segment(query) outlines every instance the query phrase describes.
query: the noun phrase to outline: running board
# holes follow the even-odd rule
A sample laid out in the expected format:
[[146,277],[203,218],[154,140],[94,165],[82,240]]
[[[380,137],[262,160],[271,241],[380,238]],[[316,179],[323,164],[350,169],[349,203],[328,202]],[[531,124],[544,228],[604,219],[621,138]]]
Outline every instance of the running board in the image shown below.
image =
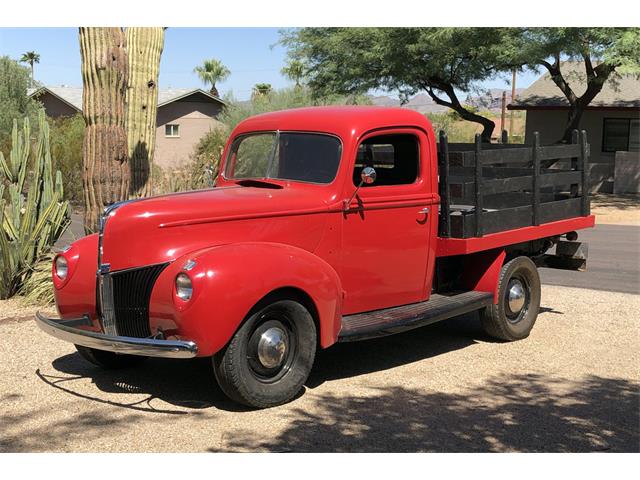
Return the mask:
[[483,308],[493,303],[493,293],[469,291],[452,295],[446,295],[432,294],[429,300],[422,302],[403,306],[344,316],[338,341],[343,342],[356,341],[385,336],[420,327]]

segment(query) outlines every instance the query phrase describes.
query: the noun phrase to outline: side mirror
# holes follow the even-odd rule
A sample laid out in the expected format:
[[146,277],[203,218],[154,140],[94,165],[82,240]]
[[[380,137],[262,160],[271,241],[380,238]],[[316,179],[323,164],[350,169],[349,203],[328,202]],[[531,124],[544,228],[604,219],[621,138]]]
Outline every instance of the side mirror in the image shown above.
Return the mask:
[[352,202],[361,186],[364,184],[370,185],[374,183],[376,179],[377,175],[375,169],[372,167],[364,167],[361,172],[361,181],[354,192],[350,199],[344,201],[343,207],[344,211],[348,211]]
[[369,185],[374,183],[377,177],[377,173],[373,167],[365,167],[361,172],[361,184],[365,184]]

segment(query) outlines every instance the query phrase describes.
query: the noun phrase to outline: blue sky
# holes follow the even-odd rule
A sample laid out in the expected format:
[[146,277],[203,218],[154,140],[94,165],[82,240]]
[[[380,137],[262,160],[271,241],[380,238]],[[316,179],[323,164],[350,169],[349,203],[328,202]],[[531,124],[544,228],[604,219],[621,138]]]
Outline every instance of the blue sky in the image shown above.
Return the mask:
[[[231,91],[237,99],[243,100],[249,98],[253,85],[260,82],[270,83],[275,88],[284,88],[292,83],[279,73],[285,63],[286,51],[283,47],[275,45],[279,39],[278,28],[167,28],[161,63],[159,84],[161,88],[186,88],[203,86],[192,70],[206,58],[219,58],[232,72],[228,80],[217,86],[222,95]],[[0,55],[6,55],[18,59],[24,52],[32,50],[40,54],[41,58],[35,69],[35,79],[46,85],[60,85],[81,86],[80,61],[77,33],[76,28],[0,28]],[[532,73],[527,73],[518,76],[517,87],[525,87],[531,84],[539,75]],[[509,88],[504,81],[498,79],[483,83],[484,88]]]

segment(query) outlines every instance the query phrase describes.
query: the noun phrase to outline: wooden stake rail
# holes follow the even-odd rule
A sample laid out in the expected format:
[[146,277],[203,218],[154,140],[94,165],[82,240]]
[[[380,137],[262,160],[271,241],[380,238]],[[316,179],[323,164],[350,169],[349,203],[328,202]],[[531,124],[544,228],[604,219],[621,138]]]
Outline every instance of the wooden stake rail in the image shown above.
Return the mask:
[[439,225],[439,236],[447,238],[470,238],[512,229],[540,224],[562,219],[589,215],[588,155],[589,149],[585,131],[573,133],[574,144],[541,146],[538,132],[534,133],[533,145],[512,145],[482,144],[478,134],[473,144],[449,144],[445,133],[440,131],[438,160],[439,166],[439,190],[441,198]]

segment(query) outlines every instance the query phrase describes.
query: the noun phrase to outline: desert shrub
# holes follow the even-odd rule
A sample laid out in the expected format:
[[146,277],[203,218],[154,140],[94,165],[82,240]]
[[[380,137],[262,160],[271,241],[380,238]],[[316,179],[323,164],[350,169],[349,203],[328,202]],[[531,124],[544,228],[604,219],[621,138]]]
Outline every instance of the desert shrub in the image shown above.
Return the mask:
[[22,295],[31,303],[39,305],[51,305],[55,302],[52,275],[52,264],[55,253],[49,252],[33,265],[28,265],[23,271],[23,275],[22,284],[18,292]]
[[476,123],[461,120],[457,113],[452,111],[448,112],[429,113],[427,116],[431,122],[437,136],[440,130],[444,130],[447,134],[448,141],[452,143],[468,143],[473,142],[476,133],[480,133],[482,129],[480,125]]
[[47,118],[50,128],[50,147],[53,163],[53,168],[61,171],[64,186],[65,198],[75,205],[83,203],[82,156],[83,140],[85,124],[81,114],[77,114],[71,117]]
[[30,122],[26,118],[20,130],[16,120],[13,125],[11,153],[6,159],[0,151],[0,299],[9,298],[17,292],[32,274],[36,265],[51,252],[52,247],[68,227],[70,219],[68,202],[64,200],[61,171],[53,172],[49,147],[49,128],[43,111],[39,112],[38,123],[39,132],[36,142],[31,142]]

